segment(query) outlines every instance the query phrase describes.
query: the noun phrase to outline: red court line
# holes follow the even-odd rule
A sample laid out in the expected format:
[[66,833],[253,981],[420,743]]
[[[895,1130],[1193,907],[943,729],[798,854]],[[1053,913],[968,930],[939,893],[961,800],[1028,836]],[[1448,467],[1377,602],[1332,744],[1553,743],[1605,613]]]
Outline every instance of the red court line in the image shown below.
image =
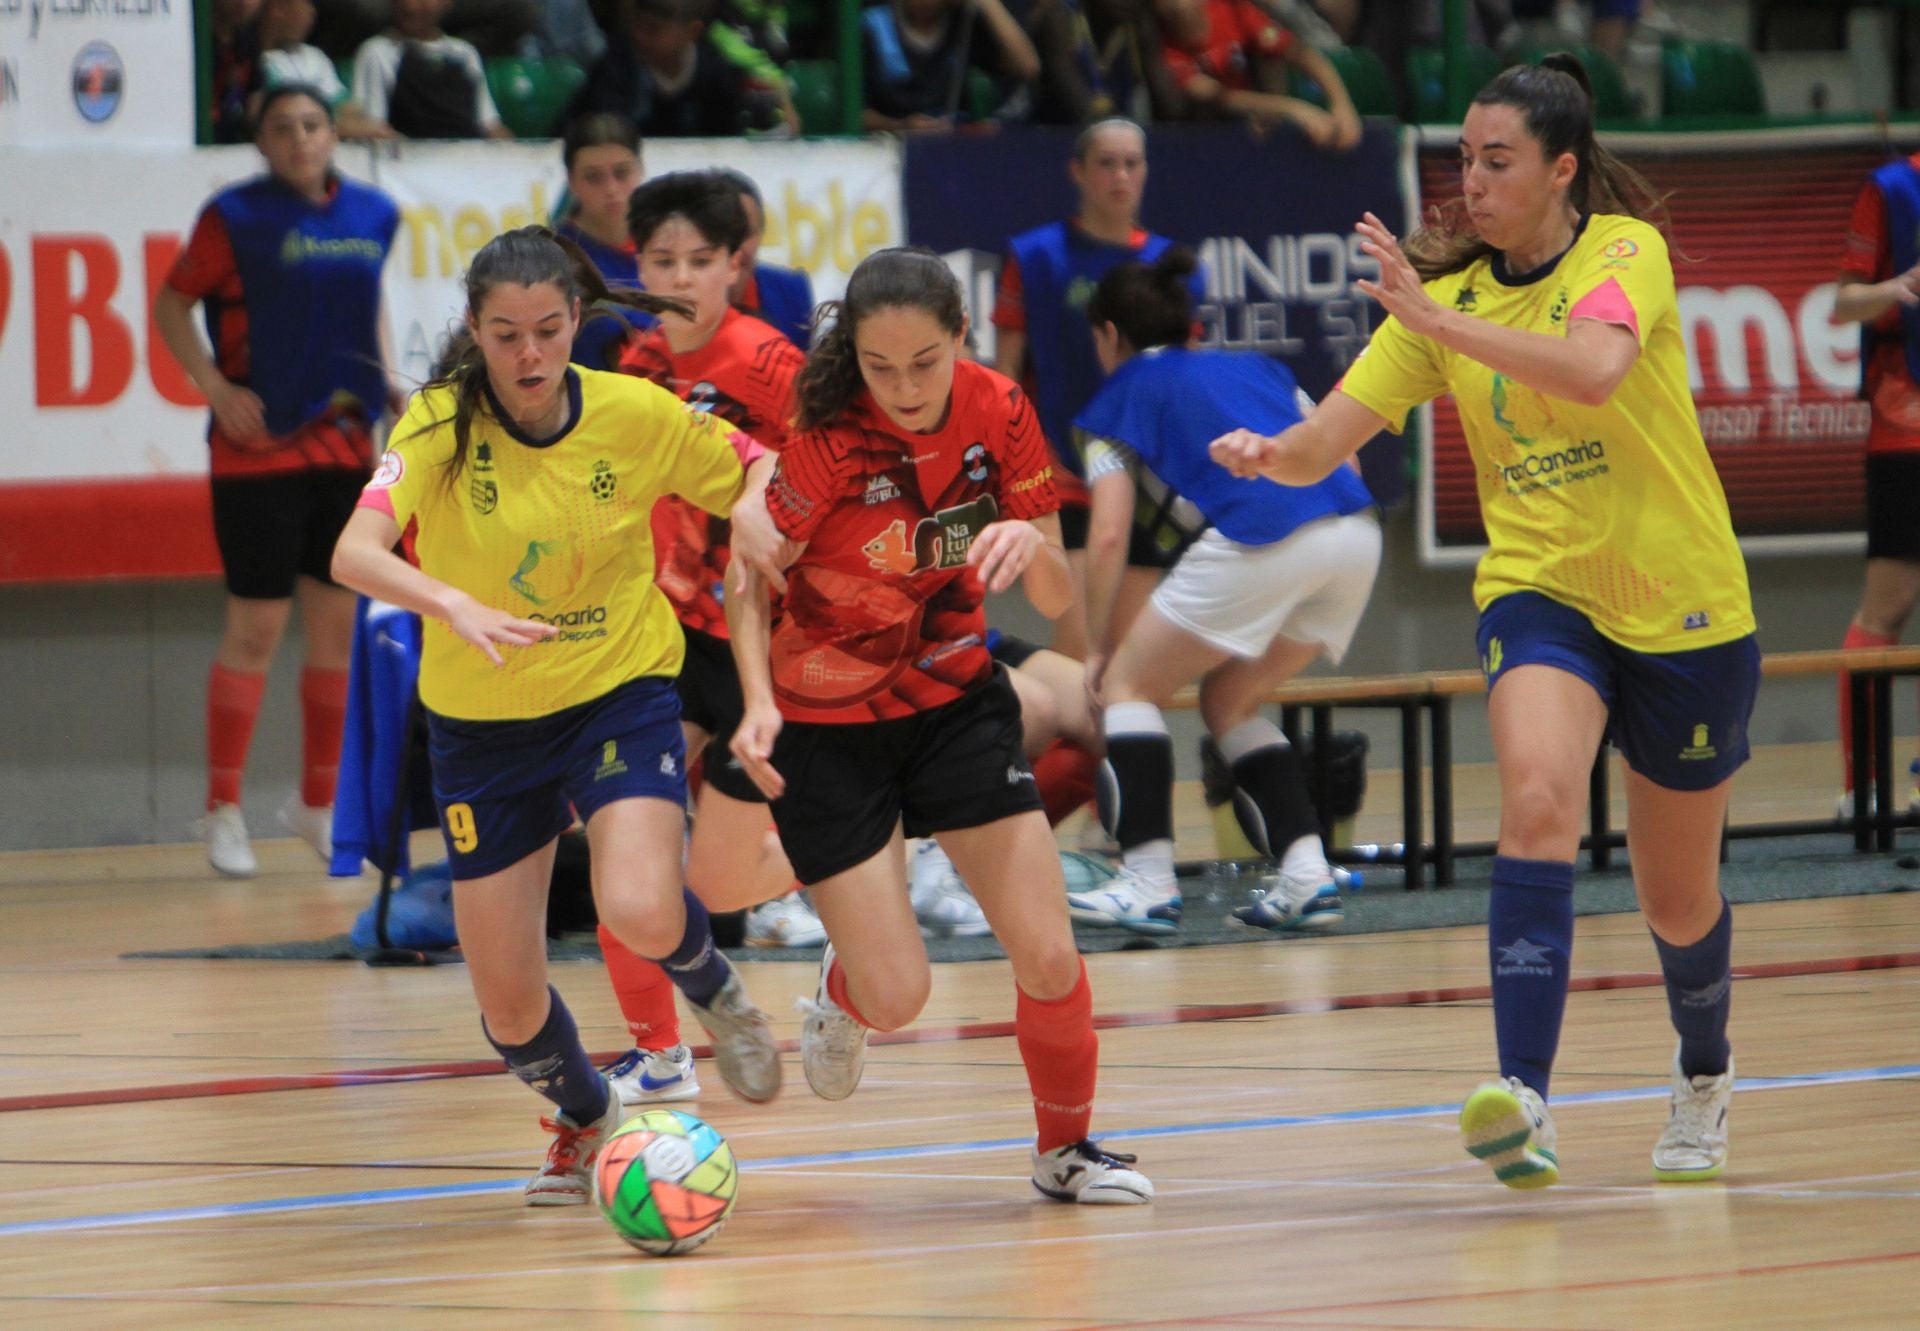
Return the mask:
[[1261,1325],[1284,1329],[1293,1318],[1440,1303],[1532,1296],[1570,1295],[1738,1278],[1768,1277],[1920,1259],[1920,1250],[1713,1270],[1706,1270],[1565,1284],[1460,1291],[1377,1300],[1338,1303],[1162,1320],[1087,1324],[1072,1331],[1132,1331],[1161,1326],[1238,1326]]
[[[251,1077],[134,1087],[124,1087],[0,1098],[0,1113],[299,1090],[337,1088],[500,1074],[504,1069],[499,1059],[414,1064],[328,1073]],[[1129,1013],[1095,1014],[1097,1029],[1117,1029],[1377,1008],[1418,1006],[1490,999],[1489,985],[1467,986],[1229,1004],[1180,1006]],[[1735,979],[1782,978],[1920,967],[1920,952],[1899,953],[1735,966]],[[870,1045],[936,1043],[1013,1036],[1014,1022],[1002,1021],[919,1028],[872,1034]],[[1571,992],[1589,992],[1659,987],[1663,979],[1653,972],[1577,977],[1569,983]],[[621,1050],[594,1055],[596,1062],[610,1062]],[[794,1052],[797,1040],[781,1041],[782,1051]],[[710,1047],[695,1046],[696,1056],[711,1057]]]

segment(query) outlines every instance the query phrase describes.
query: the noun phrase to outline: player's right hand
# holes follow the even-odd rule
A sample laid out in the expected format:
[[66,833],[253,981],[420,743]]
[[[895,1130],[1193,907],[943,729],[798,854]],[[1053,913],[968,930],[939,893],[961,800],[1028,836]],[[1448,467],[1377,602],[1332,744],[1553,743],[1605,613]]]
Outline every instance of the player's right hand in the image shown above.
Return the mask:
[[223,435],[238,447],[252,451],[264,451],[274,443],[267,431],[264,418],[264,403],[251,389],[228,383],[209,397],[209,404]]
[[784,536],[775,524],[768,509],[764,487],[754,487],[746,491],[731,510],[729,539],[730,561],[736,567],[729,581],[731,593],[738,594],[745,590],[745,570],[750,569],[762,575],[777,593],[788,591],[784,569],[795,560],[804,547]]
[[783,725],[782,717],[774,704],[768,702],[748,705],[740,721],[735,728],[729,747],[741,767],[760,791],[770,799],[777,799],[784,793],[786,783],[771,761],[774,742]]
[[560,630],[554,625],[512,616],[505,611],[485,605],[463,594],[448,615],[448,624],[459,637],[482,652],[495,667],[505,664],[497,645],[529,646],[556,636]]
[[1209,454],[1213,461],[1237,477],[1251,479],[1262,475],[1264,466],[1269,462],[1275,445],[1275,440],[1245,428],[1237,429],[1215,439],[1209,445]]

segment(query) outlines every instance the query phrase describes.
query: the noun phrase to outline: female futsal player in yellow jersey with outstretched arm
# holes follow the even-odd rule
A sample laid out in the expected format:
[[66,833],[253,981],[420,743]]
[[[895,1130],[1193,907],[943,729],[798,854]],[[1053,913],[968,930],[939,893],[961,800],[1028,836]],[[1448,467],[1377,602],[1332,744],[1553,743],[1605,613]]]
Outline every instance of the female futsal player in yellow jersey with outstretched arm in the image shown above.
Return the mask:
[[587,824],[598,918],[636,954],[659,961],[712,1037],[720,1076],[744,1100],[769,1101],[780,1088],[780,1062],[768,1025],[713,942],[705,909],[681,882],[686,763],[675,684],[684,644],[672,607],[655,584],[650,516],[657,499],[671,493],[720,515],[741,495],[749,463],[770,471],[770,454],[717,418],[689,411],[673,394],[640,378],[568,365],[583,294],[656,312],[687,307],[640,293],[609,293],[584,253],[531,226],[498,236],[477,253],[465,280],[472,348],[415,398],[336,548],[333,569],[338,581],[426,616],[419,692],[428,713],[434,788],[453,869],[455,920],[488,1037],[513,1072],[556,1106],[547,1161],[526,1188],[529,1205],[585,1203],[598,1148],[620,1121],[620,1102],[588,1059],[566,1005],[546,981],[545,904],[557,837],[579,815]]
[[1727,1039],[1731,914],[1718,886],[1718,852],[1732,774],[1744,761],[1759,660],[1745,569],[1689,393],[1674,281],[1662,233],[1637,215],[1654,207],[1644,182],[1593,142],[1591,90],[1574,58],[1506,70],[1477,94],[1460,134],[1464,197],[1453,215],[1399,243],[1372,214],[1358,228],[1382,274],[1364,286],[1391,314],[1343,381],[1309,419],[1272,438],[1238,430],[1212,443],[1213,456],[1236,473],[1304,485],[1328,474],[1382,427],[1399,428],[1413,405],[1452,392],[1475,462],[1489,547],[1478,568],[1479,639],[1502,794],[1488,941],[1501,1076],[1468,1099],[1460,1119],[1466,1146],[1512,1188],[1542,1187],[1558,1180],[1554,1125],[1544,1103],[1568,988],[1573,874],[1590,767],[1598,745],[1609,736],[1627,763],[1629,849],[1638,899],[1655,937],[1678,1039],[1668,1124],[1652,1155],[1658,1179],[1715,1178],[1724,1166],[1733,1066]]

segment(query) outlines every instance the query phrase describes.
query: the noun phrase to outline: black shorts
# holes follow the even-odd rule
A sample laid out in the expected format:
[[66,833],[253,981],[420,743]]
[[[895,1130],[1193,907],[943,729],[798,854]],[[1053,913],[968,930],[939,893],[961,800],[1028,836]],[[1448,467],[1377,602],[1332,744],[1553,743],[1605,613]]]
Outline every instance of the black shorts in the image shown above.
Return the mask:
[[1044,649],[1038,645],[995,629],[988,629],[987,646],[991,658],[1011,669],[1018,669],[1033,656]]
[[772,760],[787,782],[786,793],[770,804],[776,825],[799,882],[810,886],[865,862],[888,845],[897,822],[910,837],[979,826],[1043,807],[1024,751],[1019,701],[1003,667],[989,681],[958,700],[909,717],[854,724],[787,723],[777,739]]
[[229,593],[244,599],[286,599],[293,595],[297,577],[304,575],[330,585],[334,547],[370,477],[370,473],[332,469],[315,469],[253,477],[214,478],[211,482],[213,524]]
[[1920,561],[1920,452],[1880,452],[1866,455],[1867,557]]
[[[1162,547],[1148,530],[1137,523],[1130,529],[1127,566],[1165,571],[1172,568],[1185,548],[1184,544],[1168,550]],[[1090,523],[1089,509],[1083,506],[1063,504],[1058,511],[1063,537],[1063,547],[1070,551],[1086,549]]]
[[680,699],[682,719],[704,730],[711,737],[700,756],[702,780],[718,792],[744,802],[766,803],[766,797],[740,767],[730,752],[729,741],[744,711],[743,697],[729,643],[708,633],[683,626],[686,643],[685,659],[676,684]]

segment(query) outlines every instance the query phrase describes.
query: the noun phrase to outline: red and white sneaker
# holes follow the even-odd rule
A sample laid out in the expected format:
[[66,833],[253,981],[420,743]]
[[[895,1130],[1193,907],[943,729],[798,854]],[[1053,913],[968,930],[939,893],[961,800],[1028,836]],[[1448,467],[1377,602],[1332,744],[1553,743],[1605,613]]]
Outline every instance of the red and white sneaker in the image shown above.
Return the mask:
[[540,1125],[555,1136],[542,1167],[528,1182],[525,1189],[525,1204],[532,1206],[584,1205],[592,1196],[592,1172],[599,1150],[624,1120],[619,1095],[609,1092],[607,1111],[597,1120],[585,1126],[575,1125],[563,1112],[540,1118]]

